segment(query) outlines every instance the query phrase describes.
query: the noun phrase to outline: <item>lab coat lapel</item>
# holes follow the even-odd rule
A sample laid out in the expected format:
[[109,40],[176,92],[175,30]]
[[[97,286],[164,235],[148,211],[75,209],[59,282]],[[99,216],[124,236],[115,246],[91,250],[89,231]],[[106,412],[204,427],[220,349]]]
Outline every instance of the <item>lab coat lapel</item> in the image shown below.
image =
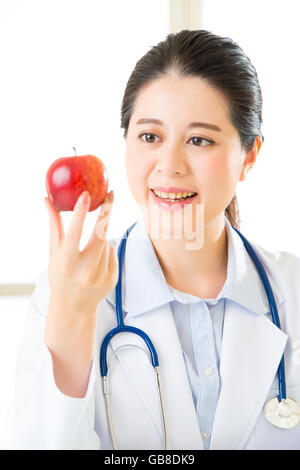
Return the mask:
[[[167,432],[167,449],[202,449],[203,445],[192,395],[176,327],[169,304],[167,304],[142,315],[136,316],[126,316],[125,323],[143,330],[149,336],[155,347],[159,358],[159,369]],[[150,401],[143,400],[143,395],[147,395],[147,381],[151,379],[146,374],[142,374],[138,364],[138,354],[136,354],[136,364],[131,361],[133,356],[129,359],[124,355],[118,358],[133,385],[139,392],[140,397],[151,416],[155,425],[160,431],[163,440],[161,417],[157,407],[158,395],[152,406]],[[123,333],[112,338],[111,345],[114,351],[126,344],[135,345],[142,348],[149,354],[147,346],[138,336],[128,333]]]
[[220,368],[221,384],[221,390],[215,416],[211,442],[211,449],[238,450],[244,447],[264,405],[270,387],[274,378],[287,341],[287,335],[279,329],[264,315],[259,315],[246,311],[236,303],[227,301],[226,313],[224,321]]

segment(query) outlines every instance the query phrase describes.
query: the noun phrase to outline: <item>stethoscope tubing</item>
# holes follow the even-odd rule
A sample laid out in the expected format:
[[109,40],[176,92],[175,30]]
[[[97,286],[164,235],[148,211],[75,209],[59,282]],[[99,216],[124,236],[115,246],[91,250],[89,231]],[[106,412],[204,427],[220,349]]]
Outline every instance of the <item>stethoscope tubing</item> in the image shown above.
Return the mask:
[[155,348],[152,342],[147,334],[143,331],[135,327],[122,325],[116,327],[109,332],[105,337],[102,343],[100,351],[100,363],[101,375],[102,377],[107,376],[108,367],[107,366],[107,348],[109,343],[113,336],[120,333],[125,332],[133,333],[139,335],[145,342],[149,350],[153,367],[158,367],[159,363],[157,353]]
[[125,248],[128,237],[130,232],[137,222],[133,224],[128,228],[123,236],[118,249],[119,271],[119,275],[118,282],[116,288],[116,308],[117,322],[118,326],[123,326],[124,324],[123,317],[122,302],[122,272],[124,256]]
[[158,355],[154,346],[148,335],[144,331],[132,326],[124,325],[122,303],[122,279],[123,263],[126,243],[131,230],[137,222],[134,222],[126,231],[122,238],[118,249],[119,271],[119,276],[116,288],[116,304],[117,326],[113,329],[109,331],[102,342],[100,350],[100,368],[103,381],[105,399],[108,423],[113,446],[114,450],[118,450],[114,432],[110,406],[108,381],[107,372],[108,374],[107,359],[107,349],[111,339],[116,335],[123,332],[128,332],[136,334],[142,338],[147,345],[150,355],[152,364],[155,371],[160,404],[163,429],[163,437],[164,449],[167,450],[167,434],[165,414],[162,397],[160,384]]
[[137,222],[129,227],[123,236],[118,249],[119,271],[119,276],[116,288],[116,305],[117,323],[117,327],[108,332],[108,333],[103,340],[100,350],[100,368],[102,377],[107,376],[108,369],[107,364],[107,348],[112,337],[119,333],[126,332],[137,334],[143,339],[147,346],[150,354],[152,364],[154,368],[159,366],[158,356],[155,347],[147,334],[143,331],[135,327],[124,325],[122,305],[122,275],[124,255],[126,242],[130,232],[133,227]]
[[[268,300],[271,315],[273,323],[281,330],[281,327],[277,307],[272,289],[267,275],[264,268],[255,251],[248,241],[236,228],[232,226],[233,229],[238,233],[242,240],[246,249],[255,265],[260,277],[264,287]],[[286,399],[286,386],[285,375],[284,356],[283,354],[277,371],[278,381],[278,401],[280,402]]]

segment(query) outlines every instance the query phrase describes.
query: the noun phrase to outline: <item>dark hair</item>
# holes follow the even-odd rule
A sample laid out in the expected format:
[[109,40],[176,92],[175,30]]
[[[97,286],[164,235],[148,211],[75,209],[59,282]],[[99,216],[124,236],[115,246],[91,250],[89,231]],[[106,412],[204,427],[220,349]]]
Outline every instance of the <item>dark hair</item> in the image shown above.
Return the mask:
[[[219,36],[205,30],[185,30],[175,33],[168,34],[165,40],[152,47],[137,63],[127,83],[122,103],[121,114],[121,126],[124,130],[124,137],[126,138],[130,120],[136,98],[141,88],[148,83],[155,80],[172,71],[182,76],[196,76],[203,79],[223,93],[228,102],[230,118],[232,123],[239,132],[241,147],[247,151],[252,149],[256,136],[261,136],[263,143],[264,139],[261,131],[262,117],[262,95],[256,71],[249,58],[244,52],[231,38]],[[233,226],[239,229],[240,225],[240,220],[236,194],[226,209],[225,214]]]

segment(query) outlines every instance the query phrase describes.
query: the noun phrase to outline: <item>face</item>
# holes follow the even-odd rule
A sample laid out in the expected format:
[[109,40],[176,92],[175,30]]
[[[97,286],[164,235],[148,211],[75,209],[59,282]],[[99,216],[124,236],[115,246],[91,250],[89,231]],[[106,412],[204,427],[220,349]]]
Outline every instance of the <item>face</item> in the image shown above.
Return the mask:
[[[174,74],[169,74],[161,78],[157,79],[140,90],[135,103],[129,125],[126,143],[126,168],[129,187],[133,196],[146,217],[149,219],[151,214],[174,217],[181,211],[185,212],[188,206],[190,216],[199,221],[195,216],[197,205],[203,208],[203,223],[207,224],[218,216],[224,216],[224,212],[234,195],[238,181],[244,179],[246,170],[254,163],[252,154],[247,156],[241,146],[238,132],[231,122],[229,115],[227,101],[221,92],[197,77],[180,77]],[[167,205],[158,205],[154,200],[152,189],[159,187],[170,187],[185,188],[197,194],[190,203],[177,210],[168,210]],[[162,122],[137,123],[144,119],[155,119]],[[191,127],[190,123],[205,123]]]

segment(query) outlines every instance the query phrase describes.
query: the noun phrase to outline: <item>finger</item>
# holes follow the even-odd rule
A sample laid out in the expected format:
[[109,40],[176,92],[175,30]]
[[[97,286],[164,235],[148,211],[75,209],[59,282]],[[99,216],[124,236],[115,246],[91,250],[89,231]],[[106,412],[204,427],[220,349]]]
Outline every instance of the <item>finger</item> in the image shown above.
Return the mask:
[[51,252],[62,242],[64,235],[63,225],[61,218],[60,213],[53,205],[48,197],[44,197],[45,204],[48,211],[50,231],[50,248]]
[[64,239],[63,245],[63,249],[67,258],[71,258],[75,253],[77,254],[79,250],[79,246],[83,228],[85,218],[87,213],[89,209],[90,201],[90,196],[88,191],[83,191],[77,200],[75,205],[74,210],[73,216],[70,223],[68,231]]
[[[105,270],[105,274],[112,277],[118,276],[119,272],[118,265],[118,261],[116,248],[107,241],[105,249],[102,254],[101,259],[99,262],[98,267],[98,278],[103,279],[104,268]],[[116,278],[116,283],[117,281],[117,277]]]
[[110,246],[108,241],[106,240],[102,240],[102,246],[98,254],[98,260],[95,256],[96,263],[96,267],[98,272],[102,273],[106,273],[108,263],[109,247]]
[[[106,236],[113,203],[113,191],[111,191],[106,197],[104,202],[101,208],[101,212],[98,217],[89,241],[87,245],[83,251],[86,258],[89,258],[94,265],[96,267],[103,264],[102,257],[102,251],[107,252],[104,248],[108,244]],[[102,269],[106,269],[105,264]]]
[[95,228],[95,232],[97,239],[101,240],[106,238],[109,222],[111,215],[114,199],[114,194],[112,190],[107,196],[105,202],[102,207],[101,212],[99,219],[96,224]]
[[109,254],[108,265],[107,267],[108,273],[113,273],[117,268],[117,274],[119,273],[118,266],[119,266],[118,259],[117,251],[115,247],[111,245],[110,246],[110,250]]
[[117,284],[119,275],[119,267],[117,251],[115,247],[111,245],[110,244],[109,250],[108,261],[107,270],[107,274],[111,283],[113,280],[114,286]]
[[103,204],[102,204],[100,213],[95,224],[93,231],[87,244],[83,251],[87,252],[91,252],[94,257],[96,252],[98,252],[106,238],[107,231],[112,209],[114,197],[113,195],[113,191],[110,192],[106,197]]

